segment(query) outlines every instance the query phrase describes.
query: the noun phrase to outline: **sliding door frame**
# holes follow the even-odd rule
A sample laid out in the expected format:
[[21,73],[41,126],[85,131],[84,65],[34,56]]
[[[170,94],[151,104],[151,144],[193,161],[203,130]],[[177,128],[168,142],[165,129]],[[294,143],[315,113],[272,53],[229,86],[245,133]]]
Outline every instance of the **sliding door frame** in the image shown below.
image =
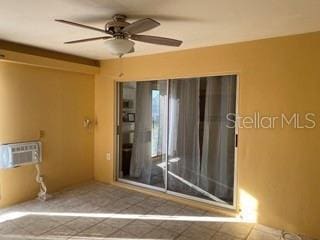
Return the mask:
[[[176,80],[188,78],[213,77],[236,75],[236,82],[235,113],[237,117],[239,110],[239,90],[240,86],[239,77],[239,73],[231,72],[230,73],[216,74],[209,74],[198,76],[190,76],[180,77],[161,79],[147,79],[135,81],[136,80],[116,80],[116,91],[115,98],[116,106],[115,104],[116,109],[115,113],[116,123],[115,140],[116,138],[116,154],[115,181],[119,182],[162,192],[171,195],[187,199],[212,205],[224,208],[233,210],[237,210],[238,198],[238,142],[239,144],[238,138],[239,134],[238,121],[236,117],[235,130],[234,138],[235,136],[234,157],[234,173],[233,196],[233,204],[226,204],[218,202],[213,200],[209,200],[189,195],[168,190],[168,151],[169,129],[169,104],[170,84],[171,80]],[[165,124],[166,138],[166,151],[165,162],[166,164],[165,169],[164,188],[158,187],[121,178],[120,179],[119,172],[120,168],[119,168],[121,152],[120,145],[120,102],[121,102],[120,85],[121,83],[132,82],[160,81],[161,81],[165,80],[167,82],[166,111],[166,120]]]

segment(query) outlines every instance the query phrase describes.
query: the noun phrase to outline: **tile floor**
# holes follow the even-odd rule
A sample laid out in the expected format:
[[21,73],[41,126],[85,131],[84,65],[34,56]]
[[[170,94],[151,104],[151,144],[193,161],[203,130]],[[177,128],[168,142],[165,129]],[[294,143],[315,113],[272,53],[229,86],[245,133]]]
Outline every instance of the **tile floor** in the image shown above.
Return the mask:
[[257,225],[235,221],[235,219],[193,208],[173,202],[113,186],[94,182],[78,187],[64,190],[53,195],[51,200],[44,202],[33,200],[0,211],[0,239],[10,240],[15,239],[66,239],[81,240],[115,239],[119,240],[148,239],[156,240],[164,239],[189,240],[193,239],[202,240],[238,240],[242,239],[255,240],[273,240],[280,239],[280,231]]

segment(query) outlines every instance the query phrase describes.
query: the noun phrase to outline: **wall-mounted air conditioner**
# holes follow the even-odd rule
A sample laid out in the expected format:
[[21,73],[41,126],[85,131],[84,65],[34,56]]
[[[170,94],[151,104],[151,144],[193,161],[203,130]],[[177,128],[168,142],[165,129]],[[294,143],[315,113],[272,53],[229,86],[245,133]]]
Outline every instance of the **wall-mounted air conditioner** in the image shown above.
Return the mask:
[[0,145],[0,168],[10,168],[31,164],[36,164],[42,161],[42,155],[41,142],[37,141],[32,141],[34,142],[26,142],[7,144]]

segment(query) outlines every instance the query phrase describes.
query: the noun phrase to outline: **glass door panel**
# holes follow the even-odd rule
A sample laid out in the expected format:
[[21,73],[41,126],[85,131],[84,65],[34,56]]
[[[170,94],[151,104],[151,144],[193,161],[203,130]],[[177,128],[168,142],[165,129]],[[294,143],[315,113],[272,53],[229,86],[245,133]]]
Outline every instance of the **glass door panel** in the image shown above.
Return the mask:
[[120,108],[121,118],[119,122],[120,129],[119,140],[119,149],[120,147],[118,174],[120,179],[123,179],[152,186],[163,188],[165,187],[166,145],[166,124],[167,94],[167,81],[146,81],[142,82],[136,82],[120,83]]
[[168,190],[187,195],[226,204],[233,204],[234,174],[235,127],[230,128],[227,119],[228,113],[235,117],[236,105],[236,75],[231,76],[211,77],[171,80],[169,90],[169,98],[168,163]]

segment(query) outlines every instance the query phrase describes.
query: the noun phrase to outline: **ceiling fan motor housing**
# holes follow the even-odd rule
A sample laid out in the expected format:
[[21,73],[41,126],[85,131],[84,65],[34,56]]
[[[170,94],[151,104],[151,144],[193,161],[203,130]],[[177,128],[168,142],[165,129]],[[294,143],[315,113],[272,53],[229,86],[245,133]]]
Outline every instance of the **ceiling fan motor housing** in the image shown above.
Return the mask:
[[113,34],[120,33],[123,28],[131,24],[125,21],[127,17],[125,15],[117,14],[114,16],[113,17],[113,21],[106,23],[105,28],[106,32],[113,33]]

